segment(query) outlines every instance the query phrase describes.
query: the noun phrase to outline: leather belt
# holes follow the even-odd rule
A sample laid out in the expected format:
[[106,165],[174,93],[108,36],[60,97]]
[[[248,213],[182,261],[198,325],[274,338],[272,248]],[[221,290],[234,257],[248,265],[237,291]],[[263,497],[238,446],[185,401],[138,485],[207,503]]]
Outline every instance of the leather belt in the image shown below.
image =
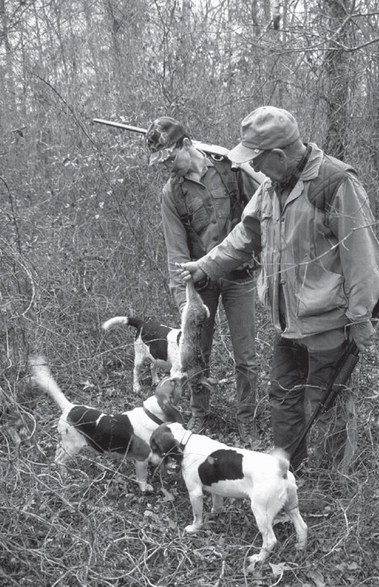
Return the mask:
[[[248,268],[244,268],[231,271],[222,277],[228,280],[233,280],[244,279],[253,277],[253,269]],[[207,288],[210,282],[209,276],[195,283],[195,287],[197,291],[202,291]]]

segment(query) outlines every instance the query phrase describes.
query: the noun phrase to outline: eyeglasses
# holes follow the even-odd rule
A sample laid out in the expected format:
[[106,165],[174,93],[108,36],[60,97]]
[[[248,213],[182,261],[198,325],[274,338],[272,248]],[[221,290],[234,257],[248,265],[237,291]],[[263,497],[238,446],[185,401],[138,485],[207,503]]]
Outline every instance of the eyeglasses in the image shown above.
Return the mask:
[[173,153],[166,159],[162,162],[164,166],[168,169],[172,169],[173,166],[177,157],[177,153]]
[[257,156],[249,161],[249,165],[253,168],[260,165],[265,157],[267,157],[265,156],[273,150],[271,149],[264,151]]
[[[150,165],[160,163],[164,163],[167,161],[171,159],[173,152],[176,148],[176,144],[171,146],[157,151],[153,151],[149,150],[150,160]],[[174,159],[177,156],[175,155]]]

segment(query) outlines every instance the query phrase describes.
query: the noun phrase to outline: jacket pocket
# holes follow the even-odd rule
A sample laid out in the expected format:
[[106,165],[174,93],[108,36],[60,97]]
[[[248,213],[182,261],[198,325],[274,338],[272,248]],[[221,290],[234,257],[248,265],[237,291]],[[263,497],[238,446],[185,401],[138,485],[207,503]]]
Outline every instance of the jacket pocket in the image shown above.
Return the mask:
[[272,238],[272,228],[271,230],[272,222],[272,215],[273,214],[264,212],[263,214],[262,212],[260,223],[261,221],[261,242],[262,250],[265,250],[266,248],[269,244],[269,235],[270,233]]
[[309,261],[306,265],[303,274],[303,278],[299,280],[299,288],[296,294],[297,302],[297,316],[300,318],[321,315],[337,308],[344,309],[347,307],[347,299],[344,290],[344,279],[342,275],[329,271],[324,267],[316,262]]
[[229,218],[231,210],[231,202],[230,197],[225,191],[225,189],[218,189],[212,190],[212,195],[213,203],[215,207],[218,218],[223,219]]
[[200,198],[193,198],[190,204],[191,225],[194,231],[198,234],[209,224],[209,215],[203,202]]

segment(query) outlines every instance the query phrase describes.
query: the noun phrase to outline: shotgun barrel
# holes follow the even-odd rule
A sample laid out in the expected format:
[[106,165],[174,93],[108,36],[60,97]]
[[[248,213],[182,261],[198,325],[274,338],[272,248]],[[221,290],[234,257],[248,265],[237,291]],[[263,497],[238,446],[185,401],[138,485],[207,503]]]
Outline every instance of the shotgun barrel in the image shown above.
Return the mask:
[[102,119],[95,118],[94,117],[93,122],[113,127],[122,129],[141,134],[146,134],[146,129],[121,123],[106,120]]
[[[191,140],[194,147],[214,157],[227,158],[229,150],[224,147],[212,144],[205,143],[195,140]],[[115,122],[97,118],[93,118],[93,122],[144,135],[148,132],[146,129],[123,123]],[[244,163],[239,166],[239,168],[244,170],[256,183],[256,189],[258,189],[259,185],[263,182],[266,176],[260,172],[256,172],[248,163]]]
[[[199,141],[193,140],[192,142],[195,147],[200,149],[209,154],[218,156],[222,157],[226,157],[229,149],[216,145],[203,143]],[[145,135],[147,130],[142,128],[122,123],[114,122],[101,119],[94,118],[93,122],[102,124],[121,129]]]

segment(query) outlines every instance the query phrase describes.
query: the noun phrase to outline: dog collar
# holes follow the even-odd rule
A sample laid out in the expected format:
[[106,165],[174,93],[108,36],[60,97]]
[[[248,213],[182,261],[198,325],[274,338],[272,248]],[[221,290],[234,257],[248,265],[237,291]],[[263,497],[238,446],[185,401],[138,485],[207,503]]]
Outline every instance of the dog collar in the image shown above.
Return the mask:
[[179,448],[183,451],[190,438],[192,434],[192,431],[190,430],[186,430],[186,431],[181,441],[180,440]]
[[160,425],[164,423],[163,420],[160,419],[143,406],[143,409],[146,415],[153,421],[157,424]]

